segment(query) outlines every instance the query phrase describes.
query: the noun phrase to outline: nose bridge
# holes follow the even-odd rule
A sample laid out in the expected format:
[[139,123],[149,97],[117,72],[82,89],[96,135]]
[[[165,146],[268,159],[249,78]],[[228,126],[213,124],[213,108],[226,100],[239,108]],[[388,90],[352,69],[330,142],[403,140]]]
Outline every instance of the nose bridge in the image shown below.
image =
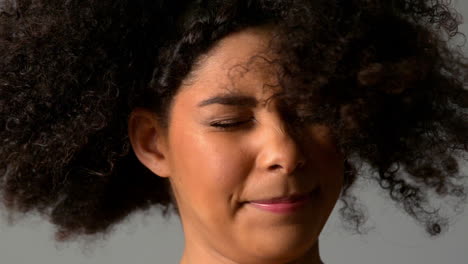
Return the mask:
[[273,114],[269,113],[268,120],[262,127],[261,143],[261,148],[259,156],[259,163],[262,168],[271,171],[282,171],[287,174],[292,173],[297,167],[302,166],[306,162],[298,136],[281,118],[278,114]]

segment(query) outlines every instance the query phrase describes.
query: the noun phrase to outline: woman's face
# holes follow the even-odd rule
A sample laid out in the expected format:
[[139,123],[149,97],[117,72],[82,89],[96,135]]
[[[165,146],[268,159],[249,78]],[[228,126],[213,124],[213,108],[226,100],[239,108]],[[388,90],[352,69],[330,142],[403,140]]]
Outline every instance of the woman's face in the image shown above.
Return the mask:
[[[269,30],[256,28],[242,31],[222,39],[209,55],[203,58],[193,76],[181,86],[173,101],[163,160],[169,168],[164,176],[169,178],[178,206],[185,235],[186,245],[182,263],[191,263],[196,259],[200,263],[288,263],[318,248],[318,237],[338,198],[343,182],[343,158],[337,149],[327,127],[320,125],[302,127],[302,135],[294,137],[289,131],[287,121],[283,119],[277,99],[272,96],[280,90],[268,88],[275,84],[275,67],[259,57],[247,65],[250,58],[264,51],[270,37]],[[270,205],[255,204],[251,202],[292,195],[312,193],[309,199],[301,202]]]

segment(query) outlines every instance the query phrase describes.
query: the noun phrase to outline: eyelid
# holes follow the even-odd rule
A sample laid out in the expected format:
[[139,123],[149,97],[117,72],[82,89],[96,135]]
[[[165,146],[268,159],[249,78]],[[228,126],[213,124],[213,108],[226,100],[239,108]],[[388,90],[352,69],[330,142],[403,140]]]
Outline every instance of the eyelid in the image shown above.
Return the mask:
[[252,118],[246,119],[226,119],[222,120],[214,121],[210,123],[210,126],[217,128],[215,129],[226,130],[234,129],[236,128],[247,124],[254,120],[253,116]]

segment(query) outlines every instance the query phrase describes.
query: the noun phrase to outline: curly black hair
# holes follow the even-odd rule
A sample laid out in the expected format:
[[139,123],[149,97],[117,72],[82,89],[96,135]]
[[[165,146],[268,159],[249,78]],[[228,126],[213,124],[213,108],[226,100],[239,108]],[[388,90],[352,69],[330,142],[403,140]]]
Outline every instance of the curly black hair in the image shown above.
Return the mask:
[[429,203],[432,191],[440,198],[448,196],[464,202],[467,187],[461,184],[460,162],[466,160],[468,125],[467,118],[468,92],[465,87],[468,63],[459,48],[449,45],[459,35],[460,15],[444,0],[165,0],[16,0],[6,0],[0,14],[0,176],[1,201],[10,212],[37,212],[56,225],[56,240],[63,240],[105,232],[132,213],[159,205],[166,216],[172,205],[177,213],[168,179],[156,176],[140,163],[132,149],[127,134],[128,118],[133,108],[144,107],[156,112],[167,126],[169,105],[180,84],[197,64],[197,59],[226,35],[250,27],[269,24],[275,27],[278,59],[272,62],[282,66],[281,84],[291,123],[321,122],[331,126],[340,148],[346,156],[345,184],[340,198],[345,204],[340,210],[341,216],[358,230],[365,220],[365,215],[356,205],[351,189],[359,174],[359,164],[368,164],[376,174],[374,178],[393,200],[415,219],[425,225],[428,234],[437,235],[447,226],[447,220]]

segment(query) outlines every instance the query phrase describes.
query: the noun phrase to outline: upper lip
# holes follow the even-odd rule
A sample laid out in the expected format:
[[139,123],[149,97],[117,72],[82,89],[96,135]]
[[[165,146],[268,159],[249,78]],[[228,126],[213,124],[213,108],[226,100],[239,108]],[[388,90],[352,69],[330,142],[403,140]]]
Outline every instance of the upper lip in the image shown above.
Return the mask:
[[305,197],[309,195],[312,192],[308,192],[298,194],[300,193],[290,195],[286,195],[278,196],[271,198],[256,200],[249,201],[247,202],[256,203],[272,203],[287,202],[291,202]]

